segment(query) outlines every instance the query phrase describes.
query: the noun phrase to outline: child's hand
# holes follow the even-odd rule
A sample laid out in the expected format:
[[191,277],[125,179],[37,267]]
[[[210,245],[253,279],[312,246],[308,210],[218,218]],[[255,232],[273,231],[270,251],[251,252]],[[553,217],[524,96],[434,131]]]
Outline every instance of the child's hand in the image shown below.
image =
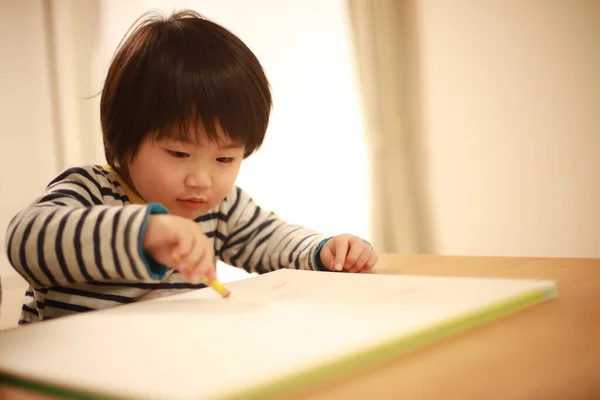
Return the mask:
[[365,272],[370,270],[376,263],[378,259],[376,252],[371,246],[360,238],[349,234],[342,234],[334,237],[325,243],[320,252],[320,257],[322,262],[325,267],[333,271],[340,271],[344,269],[350,272]]
[[165,214],[154,214],[149,217],[143,243],[144,249],[158,262],[179,271],[192,283],[199,283],[204,275],[211,280],[216,278],[215,267],[213,263],[214,255],[214,250],[211,243],[197,223],[189,219],[177,216]]

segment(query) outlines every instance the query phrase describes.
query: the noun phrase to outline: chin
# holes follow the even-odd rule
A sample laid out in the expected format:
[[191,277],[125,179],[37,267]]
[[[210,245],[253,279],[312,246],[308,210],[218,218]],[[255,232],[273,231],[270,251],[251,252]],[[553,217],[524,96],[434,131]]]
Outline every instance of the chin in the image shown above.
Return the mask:
[[206,213],[206,211],[204,210],[198,210],[194,211],[189,211],[183,212],[176,214],[182,217],[194,220],[199,217]]
[[209,209],[210,208],[203,207],[202,208],[195,210],[186,210],[181,213],[183,217],[195,220],[197,218],[207,213]]

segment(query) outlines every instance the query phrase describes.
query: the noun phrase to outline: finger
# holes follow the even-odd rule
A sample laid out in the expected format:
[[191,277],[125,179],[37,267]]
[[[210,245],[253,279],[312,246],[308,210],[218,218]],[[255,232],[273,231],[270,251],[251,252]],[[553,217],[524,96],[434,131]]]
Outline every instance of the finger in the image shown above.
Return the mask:
[[211,247],[207,248],[205,245],[199,258],[192,272],[192,279],[196,282],[201,282],[203,277],[205,276],[210,279],[216,279],[216,273],[214,263],[214,251]]
[[361,270],[361,267],[356,266],[352,266],[352,267],[346,269],[347,271],[351,273],[355,273]]
[[174,249],[172,253],[172,258],[176,260],[180,263],[180,269],[185,268],[191,262],[190,258],[193,254],[193,251],[196,245],[196,239],[194,234],[185,233],[178,235],[178,242]]
[[162,246],[164,247],[157,247],[147,251],[155,261],[172,269],[179,270],[179,262],[170,256],[173,252],[172,247],[168,247]]
[[195,284],[203,282],[203,278],[207,278],[210,281],[216,279],[216,271],[214,266],[205,266],[207,265],[201,267],[199,266],[194,269],[190,271],[190,280]]
[[363,248],[363,250],[360,255],[358,259],[356,261],[348,270],[351,272],[359,272],[366,264],[371,255],[372,251],[370,248]]
[[200,279],[198,275],[198,262],[201,255],[201,249],[196,244],[193,249],[183,258],[179,261],[179,272],[183,274],[185,278],[193,284],[200,283]]
[[180,272],[188,282],[194,284],[194,279],[192,276],[192,271],[188,269],[184,268],[185,269],[181,269]]
[[217,280],[216,268],[214,267],[207,271],[206,275],[205,275],[209,281],[212,281]]
[[361,272],[367,272],[371,270],[376,264],[378,260],[378,257],[375,251],[372,251],[366,263],[361,270]]
[[354,266],[361,255],[365,245],[363,241],[357,238],[358,240],[350,239],[349,243],[350,247],[344,263],[344,269],[349,270]]
[[204,276],[205,272],[205,268],[201,268],[198,264],[192,264],[187,267],[187,269],[184,269],[185,273],[184,274],[192,284],[197,284],[202,282],[202,277]]
[[193,280],[198,282],[202,281],[202,277],[208,274],[213,275],[215,266],[214,265],[214,249],[211,243],[202,232],[197,232],[196,247],[194,250],[195,259],[194,263],[191,267]]
[[354,266],[349,269],[346,270],[351,273],[356,273],[360,271],[361,271],[362,267],[361,267]]
[[332,251],[332,246],[329,241],[321,248],[320,255],[319,255],[322,263],[326,268],[332,270],[331,266],[332,267],[334,259],[334,255]]
[[334,254],[335,258],[331,269],[338,271],[342,270],[344,265],[344,261],[346,257],[348,250],[348,241],[344,239],[337,241],[334,245]]
[[214,251],[212,245],[208,240],[204,234],[204,233],[198,230],[195,230],[191,233],[193,237],[193,247],[187,255],[183,258],[184,266],[191,270],[194,270],[199,267],[206,271],[206,267],[203,268],[204,258],[208,251],[211,258]]

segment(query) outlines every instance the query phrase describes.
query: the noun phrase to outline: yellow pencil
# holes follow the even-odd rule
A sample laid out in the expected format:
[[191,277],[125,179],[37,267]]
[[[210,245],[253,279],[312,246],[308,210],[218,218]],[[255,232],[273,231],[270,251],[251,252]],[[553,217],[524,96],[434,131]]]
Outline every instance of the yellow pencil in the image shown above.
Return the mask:
[[209,286],[224,298],[225,298],[229,297],[231,293],[230,292],[224,285],[217,280],[215,280],[211,281],[207,279],[209,278],[203,277],[203,283],[207,286]]
[[[230,296],[231,292],[221,283],[217,280],[216,279],[211,281],[205,276],[203,276],[202,279],[203,284],[211,288],[224,298],[226,298]],[[189,265],[188,270],[192,271],[194,268],[194,266],[190,266]],[[175,260],[178,261],[181,259],[179,257],[175,257]]]

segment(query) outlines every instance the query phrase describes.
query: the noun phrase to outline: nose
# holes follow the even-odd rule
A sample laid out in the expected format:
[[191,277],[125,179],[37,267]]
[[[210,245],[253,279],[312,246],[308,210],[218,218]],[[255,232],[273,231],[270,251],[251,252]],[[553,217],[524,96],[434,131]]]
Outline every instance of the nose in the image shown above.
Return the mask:
[[208,188],[212,185],[212,180],[209,171],[204,169],[195,170],[190,172],[186,175],[184,184],[189,187],[200,188]]

